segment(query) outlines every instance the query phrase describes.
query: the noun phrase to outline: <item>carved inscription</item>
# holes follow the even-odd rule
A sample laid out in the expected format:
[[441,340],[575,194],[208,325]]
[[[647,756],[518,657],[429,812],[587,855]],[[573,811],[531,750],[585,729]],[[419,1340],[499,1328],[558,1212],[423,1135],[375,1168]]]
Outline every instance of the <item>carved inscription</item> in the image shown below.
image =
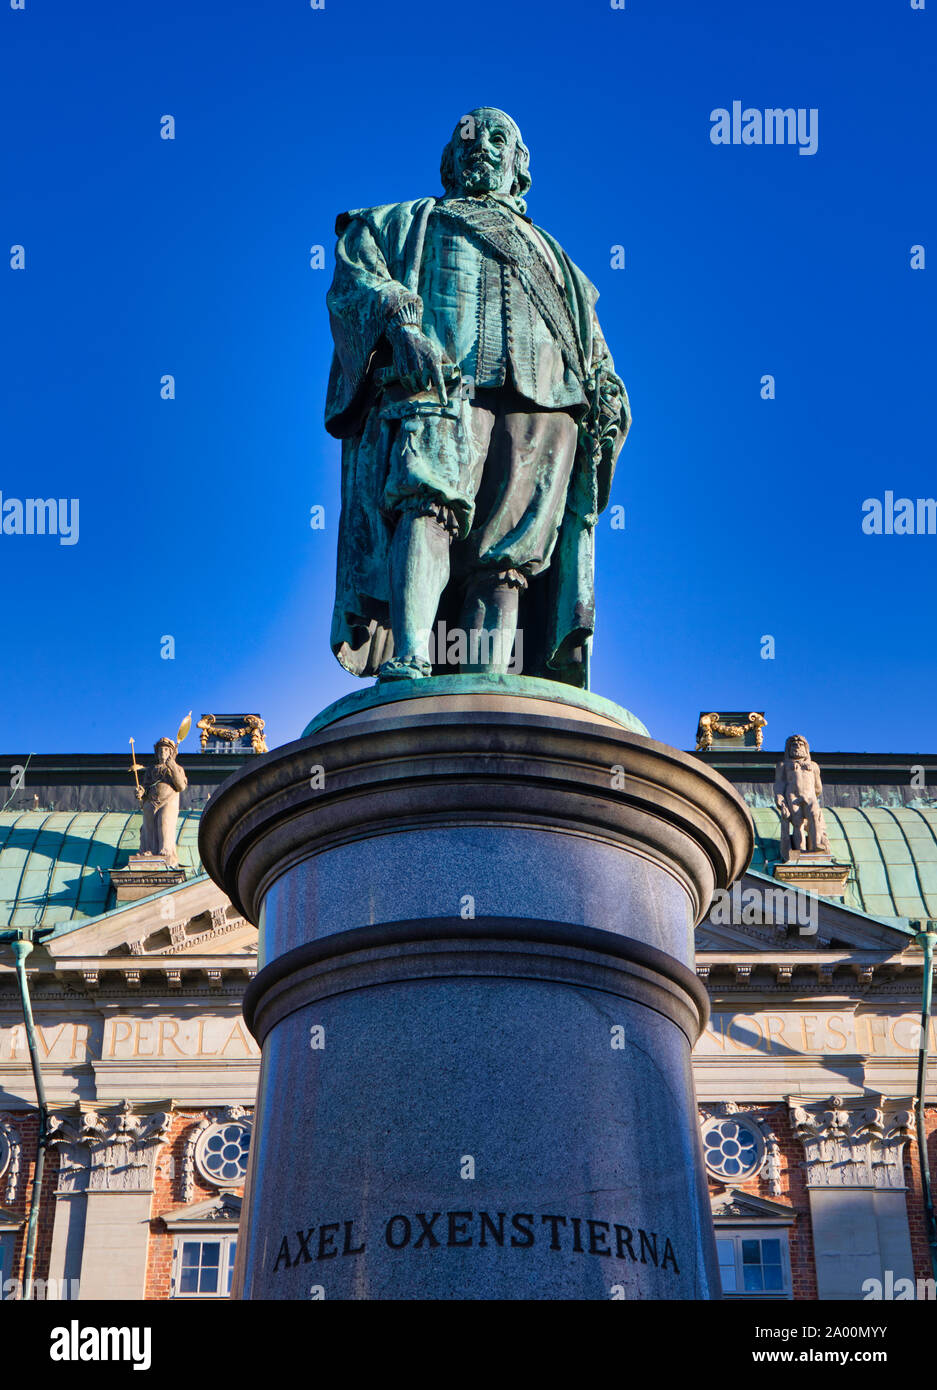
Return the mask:
[[[695,1049],[696,1057],[728,1056],[754,1052],[776,1056],[846,1054],[873,1056],[906,1057],[917,1054],[920,1036],[920,1015],[784,1010],[747,1013],[714,1012]],[[937,1048],[937,1019],[931,1019],[930,1050]]]
[[[126,1015],[85,1023],[68,1021],[36,1025],[40,1059],[51,1064],[71,1064],[92,1061],[220,1058],[229,1060],[259,1057],[259,1050],[237,1012],[226,1015],[208,1015],[185,1018],[168,1016],[142,1017]],[[28,1061],[28,1052],[24,1027],[20,1022],[0,1029],[0,1060]]]
[[[396,1213],[383,1220],[377,1240],[390,1251],[428,1251],[444,1248],[500,1248],[529,1249],[540,1243],[552,1251],[565,1251],[651,1265],[678,1275],[679,1266],[671,1238],[616,1222],[555,1214],[512,1213],[467,1210]],[[365,1236],[355,1231],[355,1219],[322,1223],[281,1237],[272,1266],[273,1273],[326,1259],[363,1254],[368,1246]]]

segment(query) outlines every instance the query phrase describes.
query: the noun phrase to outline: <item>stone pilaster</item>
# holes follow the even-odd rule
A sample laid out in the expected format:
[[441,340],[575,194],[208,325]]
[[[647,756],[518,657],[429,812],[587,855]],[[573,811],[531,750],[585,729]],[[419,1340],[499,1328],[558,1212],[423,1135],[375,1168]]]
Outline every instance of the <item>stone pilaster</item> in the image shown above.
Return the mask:
[[50,1115],[51,1143],[59,1148],[60,1162],[51,1270],[53,1277],[79,1280],[80,1300],[144,1298],[150,1214],[158,1150],[168,1135],[172,1120],[172,1102],[134,1107],[126,1100],[116,1107],[98,1108],[79,1106],[76,1112]]
[[914,1277],[904,1178],[904,1146],[912,1130],[914,1112],[912,1100],[887,1100],[880,1095],[807,1101],[793,1097],[789,1101],[794,1132],[803,1144],[814,1241],[819,1299],[860,1299],[866,1280],[892,1281]]

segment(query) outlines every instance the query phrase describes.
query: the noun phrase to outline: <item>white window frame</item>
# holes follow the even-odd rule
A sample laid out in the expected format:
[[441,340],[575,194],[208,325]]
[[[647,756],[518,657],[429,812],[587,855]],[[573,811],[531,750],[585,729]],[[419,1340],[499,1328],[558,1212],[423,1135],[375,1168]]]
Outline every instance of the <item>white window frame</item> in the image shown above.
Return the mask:
[[[756,1301],[792,1301],[793,1289],[790,1261],[789,1232],[785,1224],[772,1224],[741,1226],[737,1224],[721,1226],[717,1223],[715,1227],[716,1241],[731,1241],[735,1252],[736,1290],[722,1290],[723,1300]],[[742,1286],[744,1282],[743,1274],[742,1243],[747,1240],[777,1240],[780,1246],[782,1290],[746,1291]]]
[[188,1243],[215,1243],[220,1246],[219,1259],[219,1272],[222,1282],[227,1282],[229,1268],[233,1276],[233,1252],[236,1248],[238,1230],[220,1230],[216,1227],[197,1230],[182,1230],[174,1232],[170,1299],[224,1300],[230,1297],[230,1289],[220,1292],[190,1292],[181,1290],[183,1246]]

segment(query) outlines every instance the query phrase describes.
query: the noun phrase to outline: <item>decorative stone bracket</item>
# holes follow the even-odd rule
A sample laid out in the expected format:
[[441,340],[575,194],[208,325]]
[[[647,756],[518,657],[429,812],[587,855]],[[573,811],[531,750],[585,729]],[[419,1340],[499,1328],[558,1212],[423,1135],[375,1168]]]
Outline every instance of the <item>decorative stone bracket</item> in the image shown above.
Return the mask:
[[56,1114],[50,1115],[51,1143],[60,1148],[60,1167],[58,1193],[66,1195],[83,1192],[145,1192],[153,1187],[158,1148],[167,1138],[173,1119],[172,1103],[145,1104],[137,1112],[126,1099],[118,1107],[105,1110],[83,1109],[73,1118]]
[[903,1160],[904,1147],[914,1121],[914,1101],[888,1100],[881,1094],[844,1099],[840,1097],[808,1102],[792,1097],[788,1100],[795,1134],[804,1146],[808,1187],[900,1189],[905,1187]]

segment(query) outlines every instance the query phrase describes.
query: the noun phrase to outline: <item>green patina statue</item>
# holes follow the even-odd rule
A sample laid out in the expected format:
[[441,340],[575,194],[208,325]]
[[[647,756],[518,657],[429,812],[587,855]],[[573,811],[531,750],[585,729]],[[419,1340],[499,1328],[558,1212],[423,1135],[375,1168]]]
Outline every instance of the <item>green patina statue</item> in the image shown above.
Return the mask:
[[627,397],[594,315],[597,291],[552,237],[525,217],[529,155],[515,122],[499,109],[481,107],[461,119],[442,155],[443,196],[350,211],[337,219],[336,269],[328,300],[335,350],[326,405],[326,429],[342,440],[342,501],[332,647],[348,671],[391,681],[461,671],[519,671],[588,689],[588,655],[594,624],[594,526],[608,499],[616,459],[631,423]]

